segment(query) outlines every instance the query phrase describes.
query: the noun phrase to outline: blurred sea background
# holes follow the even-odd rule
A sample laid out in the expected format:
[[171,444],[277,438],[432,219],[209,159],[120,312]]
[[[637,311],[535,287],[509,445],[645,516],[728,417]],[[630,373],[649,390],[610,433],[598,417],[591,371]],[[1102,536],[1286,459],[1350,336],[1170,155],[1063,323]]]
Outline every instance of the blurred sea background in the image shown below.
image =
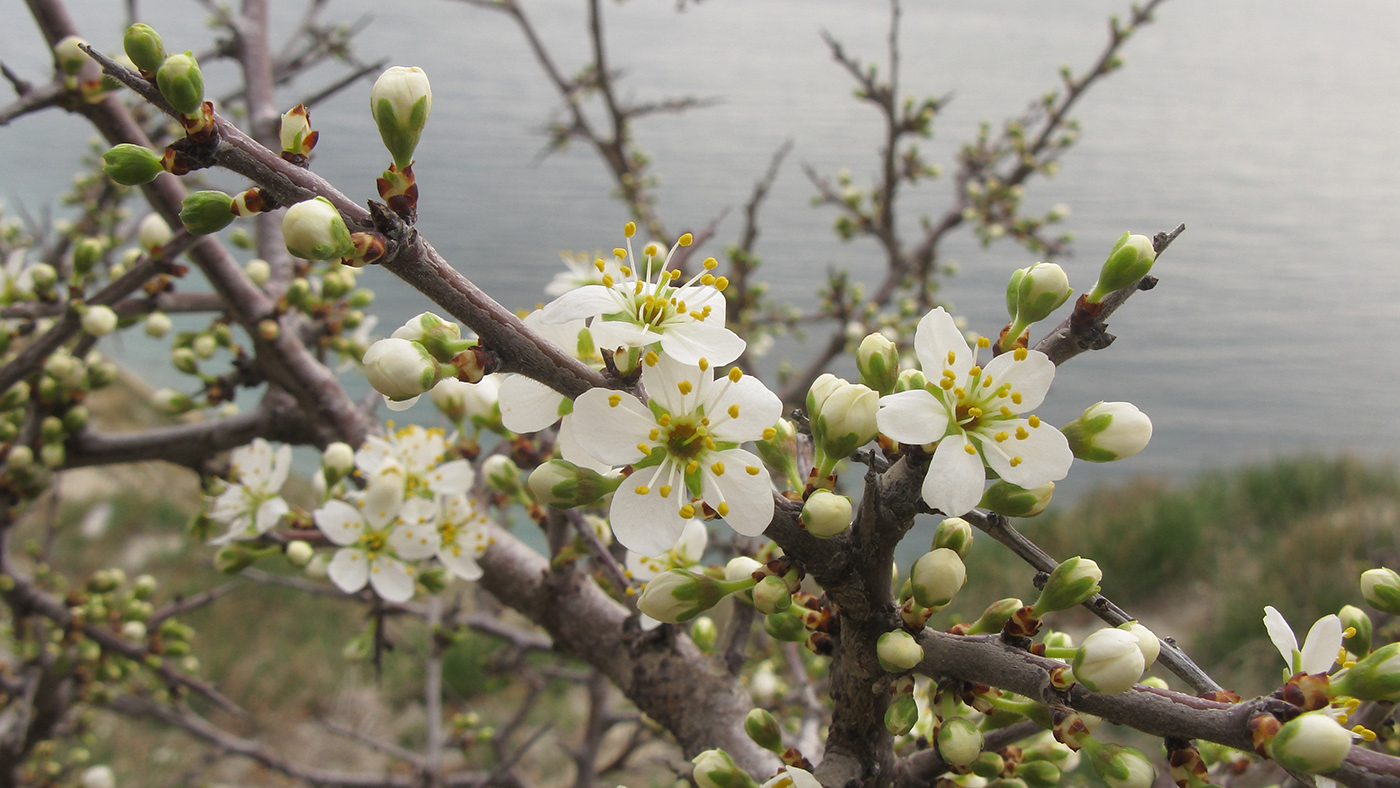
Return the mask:
[[[1083,131],[1054,178],[1028,184],[1025,203],[1030,214],[1066,204],[1074,254],[1059,261],[1083,292],[1118,234],[1188,228],[1153,270],[1162,282],[1112,317],[1113,347],[1065,364],[1040,415],[1061,425],[1098,400],[1131,400],[1156,424],[1152,444],[1132,461],[1073,471],[1056,496],[1064,503],[1096,484],[1141,475],[1182,475],[1304,451],[1389,459],[1400,440],[1399,270],[1391,252],[1400,195],[1400,7],[1374,0],[1327,6],[1302,0],[1171,0],[1125,48],[1126,66],[1090,92],[1075,109]],[[673,231],[697,230],[728,209],[706,253],[718,256],[740,231],[742,207],[775,150],[791,137],[795,146],[763,210],[757,250],[775,294],[801,308],[816,305],[814,286],[834,267],[872,283],[882,274],[879,252],[871,242],[840,243],[830,229],[834,213],[809,206],[814,190],[800,171],[804,163],[829,176],[847,167],[860,187],[873,181],[882,128],[876,111],[852,98],[852,84],[819,37],[828,30],[861,60],[887,64],[888,5],[867,0],[705,0],[678,12],[670,0],[603,3],[609,50],[621,97],[638,102],[686,96],[719,99],[713,107],[638,121],[635,141],[654,158],[659,212]],[[598,158],[581,144],[544,158],[546,124],[561,105],[518,31],[506,16],[445,0],[386,4],[337,0],[325,18],[374,18],[355,44],[360,59],[424,67],[432,79],[435,106],[417,156],[421,231],[464,273],[511,308],[540,303],[562,250],[608,250],[619,243],[626,215]],[[907,2],[902,16],[900,92],[915,97],[953,95],[923,147],[928,159],[953,173],[956,151],[985,119],[996,127],[1058,83],[1062,63],[1082,72],[1106,44],[1108,15],[1128,12],[1124,2]],[[53,208],[93,134],[87,125],[53,110],[0,128],[0,200],[37,216]],[[321,137],[312,168],[357,200],[374,197],[374,178],[388,163],[367,110],[368,80],[312,109]],[[1007,240],[984,248],[965,230],[943,248],[959,272],[943,281],[942,295],[973,330],[993,335],[1004,323],[1005,277],[1036,259]],[[566,74],[580,68],[588,54],[583,4],[564,0],[521,0]],[[39,84],[50,75],[50,59],[20,0],[0,0],[0,61]],[[171,49],[204,49],[213,36],[193,2],[143,0],[140,15],[159,29]],[[86,37],[101,49],[118,51],[126,3],[69,2]],[[376,289],[383,333],[430,304],[385,273],[372,269],[361,281]],[[164,345],[130,340],[112,352],[158,386],[188,383],[165,364]],[[901,227],[913,239],[919,214],[939,215],[949,202],[949,176],[904,193]],[[324,68],[278,96],[287,107],[340,74]],[[233,63],[205,64],[212,94],[235,80]],[[803,361],[802,344],[783,341],[764,362],[774,368],[779,354]],[[277,3],[277,24],[292,25],[304,5]],[[231,191],[244,186],[224,173],[211,179]]]

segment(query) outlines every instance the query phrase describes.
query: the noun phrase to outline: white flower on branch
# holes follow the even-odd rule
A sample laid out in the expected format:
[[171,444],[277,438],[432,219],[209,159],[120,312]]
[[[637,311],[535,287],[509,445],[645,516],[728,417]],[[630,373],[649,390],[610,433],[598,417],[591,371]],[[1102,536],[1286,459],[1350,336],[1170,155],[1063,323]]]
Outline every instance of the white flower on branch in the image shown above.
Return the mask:
[[1279,611],[1271,606],[1266,606],[1263,622],[1271,640],[1285,660],[1290,674],[1301,672],[1309,674],[1322,673],[1329,671],[1338,657],[1342,643],[1343,631],[1340,618],[1334,614],[1325,616],[1317,620],[1310,629],[1300,650],[1293,631]]
[[688,520],[702,513],[696,499],[714,510],[739,533],[752,537],[762,533],[773,517],[771,483],[760,459],[737,445],[769,436],[782,408],[779,399],[756,378],[742,375],[737,368],[716,382],[712,366],[692,367],[650,352],[643,363],[642,384],[651,401],[645,406],[633,395],[605,389],[591,389],[575,400],[575,432],[583,447],[599,460],[614,466],[632,465],[636,471],[615,492],[609,515],[619,543],[643,555],[657,555],[671,548],[681,536]]
[[[999,355],[982,368],[951,317],[940,307],[925,315],[916,330],[915,349],[928,384],[881,398],[878,421],[881,432],[900,443],[918,445],[937,443],[921,492],[930,506],[957,517],[977,506],[983,493],[988,466],[1009,483],[1028,489],[1064,478],[1074,460],[1064,435],[1035,416],[1020,417],[1042,403],[1055,374],[1055,365],[1042,353],[1021,348]],[[978,341],[979,348],[990,346],[985,338]]]
[[704,263],[704,272],[679,285],[673,284],[681,272],[668,267],[678,248],[690,245],[691,235],[685,233],[669,251],[653,241],[645,246],[640,260],[632,253],[631,238],[637,228],[629,222],[625,230],[627,248],[614,250],[621,279],[607,272],[607,264],[601,260],[594,262],[602,276],[602,284],[584,286],[562,295],[544,308],[544,322],[556,323],[585,318],[594,318],[590,326],[599,347],[610,349],[622,347],[645,348],[655,345],[666,354],[686,364],[697,365],[703,358],[720,365],[734,360],[744,351],[745,341],[725,326],[725,300],[721,293],[728,281],[710,272],[718,264],[710,257]]
[[438,528],[438,505],[433,499],[422,497],[405,498],[406,479],[403,468],[395,461],[384,462],[373,476],[357,506],[338,499],[330,500],[313,514],[314,523],[333,543],[339,546],[328,568],[328,576],[336,586],[346,593],[356,593],[368,583],[381,598],[391,602],[405,602],[413,596],[416,570],[410,562],[426,559],[437,553],[440,543]]
[[289,510],[287,502],[280,497],[280,491],[288,477],[291,465],[291,446],[284,445],[275,450],[265,439],[257,438],[248,445],[234,450],[231,455],[230,474],[233,480],[226,490],[209,503],[208,518],[229,527],[227,533],[213,540],[212,544],[221,545],[237,540],[252,539],[270,531]]
[[474,483],[474,470],[466,459],[456,459],[444,462],[448,447],[446,436],[442,429],[410,425],[394,431],[392,422],[387,425],[391,430],[382,438],[371,435],[355,454],[355,466],[367,476],[372,476],[389,467],[396,466],[403,471],[407,495],[426,493],[436,496],[465,495]]

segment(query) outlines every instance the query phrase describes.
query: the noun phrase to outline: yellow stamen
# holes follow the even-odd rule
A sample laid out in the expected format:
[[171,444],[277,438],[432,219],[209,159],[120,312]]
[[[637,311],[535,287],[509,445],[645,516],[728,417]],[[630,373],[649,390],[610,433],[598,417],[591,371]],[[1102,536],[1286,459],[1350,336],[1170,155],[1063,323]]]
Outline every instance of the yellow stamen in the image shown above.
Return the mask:
[[698,460],[693,460],[689,461],[686,467],[686,474],[692,474],[698,470],[699,466]]
[[737,419],[739,415],[739,404],[734,404],[729,407],[727,412],[731,418]]
[[645,363],[649,366],[654,366],[659,360],[658,354],[654,351],[648,350],[644,357]]
[[723,475],[725,471],[725,467],[722,461],[718,461],[711,465],[711,471],[717,476]]
[[712,270],[717,267],[718,263],[715,258],[709,257],[704,260],[702,264],[707,271]]
[[608,402],[611,407],[616,407],[620,404],[621,398],[620,394],[613,394],[608,397]]
[[758,475],[762,469],[756,466],[748,465],[745,469],[749,475]]
[[730,509],[729,505],[725,502],[721,502],[718,506],[716,510],[720,516],[725,516],[729,513]]
[[975,447],[969,443],[964,445],[964,450],[970,455],[974,455],[977,453]]
[[636,230],[636,223],[628,221],[624,226],[624,235],[628,238],[634,237]]
[[742,378],[743,374],[741,370],[736,366],[729,371],[728,376],[731,382],[737,383]]
[[1023,398],[1020,392],[1012,392],[1010,396],[1011,399],[1014,404],[1022,404]]
[[683,380],[678,383],[678,389],[682,395],[689,394],[693,389],[692,384],[688,381]]
[[1027,420],[1030,427],[1034,428],[1038,428],[1041,424],[1041,422],[1037,416],[1031,415]]
[[679,245],[682,247],[689,247],[693,241],[693,237],[691,233],[684,233],[678,240]]
[[1000,431],[994,434],[994,440],[997,442],[1003,442],[1009,438],[1009,434],[1004,431]]
[[1016,456],[1009,461],[1009,465],[1012,467],[1016,467],[1020,465],[1023,461],[1022,457]]
[[1026,348],[1022,347],[1017,347],[1013,354],[1013,358],[1017,361],[1024,361],[1028,356],[1028,352]]
[[698,366],[702,372],[707,371],[709,366],[709,360],[703,357],[699,359]]
[[659,488],[659,492],[662,498],[667,498],[673,489],[671,485],[664,485]]
[[770,427],[764,429],[762,434],[763,440],[771,440],[776,436],[777,432],[775,428]]
[[956,359],[956,355],[955,352],[950,350],[947,354],[947,365],[951,365],[955,363]]
[[650,489],[645,485],[638,485],[635,489],[635,493],[639,495],[645,495],[649,493]]
[[602,278],[602,283],[607,287],[611,287],[614,285],[614,281],[613,277],[609,274],[605,274]]
[[1029,434],[1023,426],[1018,426],[1016,432],[1016,438],[1019,440],[1023,440],[1027,438]]
[[693,518],[695,514],[695,510],[692,505],[688,503],[679,508],[679,513],[683,519],[689,519]]
[[627,250],[623,248],[619,247],[614,249],[613,253],[616,259],[620,261],[626,258],[627,254]]
[[977,347],[984,349],[990,347],[990,340],[986,337],[978,337],[976,341]]
[[637,449],[645,455],[649,457],[651,450],[649,446],[645,443],[637,443]]
[[714,286],[718,291],[723,292],[727,287],[729,283],[727,277],[721,276],[715,279]]

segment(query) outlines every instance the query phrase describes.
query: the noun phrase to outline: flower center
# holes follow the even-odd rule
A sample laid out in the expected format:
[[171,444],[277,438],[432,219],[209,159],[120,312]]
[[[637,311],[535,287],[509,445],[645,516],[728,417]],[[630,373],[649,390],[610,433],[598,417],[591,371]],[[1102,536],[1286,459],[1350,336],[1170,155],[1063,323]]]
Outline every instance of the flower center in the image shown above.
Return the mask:
[[673,423],[666,432],[664,443],[670,456],[684,460],[691,460],[700,456],[708,449],[713,447],[713,442],[708,436],[708,429],[703,422],[697,424],[692,419]]
[[374,532],[362,536],[359,541],[360,544],[365,551],[370,554],[371,558],[383,550],[386,544],[386,536],[380,532]]

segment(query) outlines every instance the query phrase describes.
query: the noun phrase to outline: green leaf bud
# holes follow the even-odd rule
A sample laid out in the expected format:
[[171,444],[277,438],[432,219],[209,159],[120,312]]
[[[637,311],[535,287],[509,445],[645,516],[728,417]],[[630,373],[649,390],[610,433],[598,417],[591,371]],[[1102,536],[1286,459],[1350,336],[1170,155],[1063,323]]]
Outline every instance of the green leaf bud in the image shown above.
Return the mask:
[[1035,488],[1027,490],[1004,480],[997,480],[987,489],[978,505],[1008,517],[1030,518],[1040,514],[1049,506],[1055,487],[1055,482],[1047,482]]
[[195,235],[206,235],[220,231],[233,222],[237,215],[233,211],[233,198],[228,194],[215,190],[200,190],[187,195],[183,202],[179,217],[187,231]]
[[136,23],[129,27],[123,37],[123,46],[126,54],[137,68],[145,75],[153,75],[157,73],[167,57],[161,38],[153,28],[143,23]]
[[161,93],[177,111],[184,115],[195,115],[199,112],[204,99],[204,85],[199,65],[191,52],[168,56],[156,72],[158,87]]
[[1155,260],[1156,254],[1151,240],[1145,236],[1124,233],[1115,244],[1102,268],[1096,285],[1086,298],[1088,302],[1097,303],[1110,293],[1135,285],[1149,272]]
[[164,171],[161,155],[143,146],[126,143],[116,145],[102,155],[104,163],[103,172],[118,184],[129,186],[143,185],[152,181]]

